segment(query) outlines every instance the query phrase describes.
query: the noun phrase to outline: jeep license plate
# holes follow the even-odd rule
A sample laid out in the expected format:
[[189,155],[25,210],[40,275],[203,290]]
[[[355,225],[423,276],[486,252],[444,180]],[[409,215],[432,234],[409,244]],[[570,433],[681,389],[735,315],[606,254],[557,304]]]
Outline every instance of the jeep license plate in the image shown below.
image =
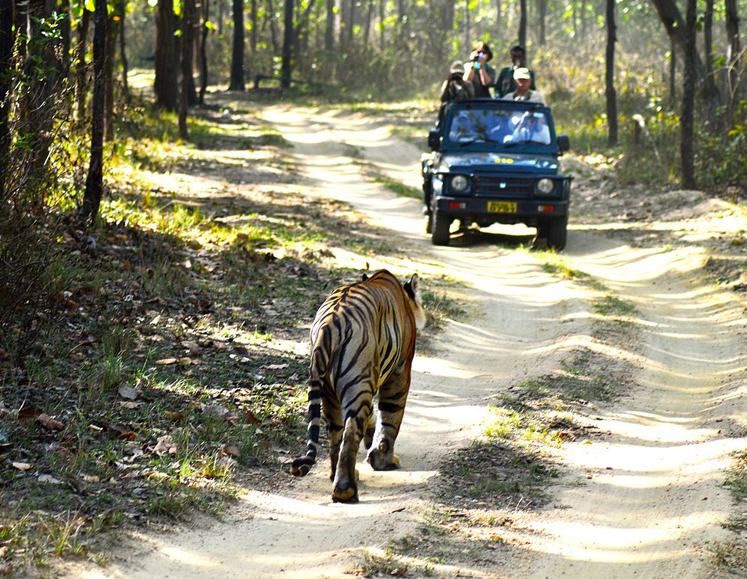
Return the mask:
[[505,213],[517,213],[517,202],[488,202],[488,212]]

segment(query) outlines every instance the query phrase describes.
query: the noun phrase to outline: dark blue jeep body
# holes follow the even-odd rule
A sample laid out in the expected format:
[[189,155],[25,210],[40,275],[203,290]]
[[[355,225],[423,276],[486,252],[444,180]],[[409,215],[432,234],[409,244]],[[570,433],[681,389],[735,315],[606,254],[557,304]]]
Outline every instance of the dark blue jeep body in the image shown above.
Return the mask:
[[551,111],[548,107],[531,102],[490,99],[474,99],[452,103],[437,129],[429,133],[429,145],[433,152],[422,159],[424,201],[428,220],[427,231],[436,245],[448,245],[450,238],[450,229],[453,221],[486,227],[495,223],[523,223],[538,230],[538,237],[546,239],[548,246],[560,250],[566,245],[571,177],[562,175],[558,157],[569,148],[569,139],[563,135],[556,135]]

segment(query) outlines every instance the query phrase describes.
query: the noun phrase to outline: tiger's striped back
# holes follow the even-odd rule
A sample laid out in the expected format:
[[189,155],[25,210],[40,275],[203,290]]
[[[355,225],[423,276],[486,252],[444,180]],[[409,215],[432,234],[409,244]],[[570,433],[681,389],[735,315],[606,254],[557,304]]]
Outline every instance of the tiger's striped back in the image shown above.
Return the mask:
[[342,501],[358,499],[353,471],[359,442],[368,429],[373,412],[373,397],[378,393],[379,422],[375,436],[383,450],[369,453],[369,461],[375,469],[394,468],[393,444],[398,433],[410,384],[410,370],[414,353],[417,329],[426,323],[417,290],[418,278],[416,274],[403,286],[389,271],[381,270],[366,280],[336,289],[320,307],[311,328],[311,362],[309,386],[309,419],[306,455],[294,461],[292,471],[297,476],[306,475],[316,460],[322,411],[326,418],[330,436],[330,452],[335,488],[333,499]]

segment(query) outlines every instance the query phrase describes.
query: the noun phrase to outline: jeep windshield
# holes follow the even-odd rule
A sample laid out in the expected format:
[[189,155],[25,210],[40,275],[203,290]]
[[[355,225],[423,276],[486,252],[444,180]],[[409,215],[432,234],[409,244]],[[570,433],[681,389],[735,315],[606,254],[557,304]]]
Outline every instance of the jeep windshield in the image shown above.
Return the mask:
[[550,147],[553,143],[553,132],[552,123],[547,110],[534,108],[519,108],[511,107],[503,108],[495,101],[494,103],[483,103],[453,110],[444,132],[444,143],[449,149],[474,147],[482,150],[487,143],[490,150],[510,150],[521,146]]

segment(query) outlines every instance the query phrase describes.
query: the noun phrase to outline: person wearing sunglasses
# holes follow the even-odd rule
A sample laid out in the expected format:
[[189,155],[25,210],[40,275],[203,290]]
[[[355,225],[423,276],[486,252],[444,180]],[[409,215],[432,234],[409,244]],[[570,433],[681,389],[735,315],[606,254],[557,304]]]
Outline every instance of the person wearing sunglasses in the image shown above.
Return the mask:
[[496,70],[487,63],[492,59],[493,54],[487,43],[481,41],[476,44],[470,56],[470,62],[464,76],[465,80],[471,82],[475,90],[475,98],[491,98],[490,88],[495,85],[496,77]]
[[511,65],[506,67],[501,70],[495,86],[496,98],[502,98],[509,94],[514,92],[517,88],[514,77],[514,74],[517,69],[524,68],[529,71],[531,77],[530,90],[536,90],[535,76],[534,71],[526,67],[526,52],[522,46],[518,45],[512,47],[510,51]]

